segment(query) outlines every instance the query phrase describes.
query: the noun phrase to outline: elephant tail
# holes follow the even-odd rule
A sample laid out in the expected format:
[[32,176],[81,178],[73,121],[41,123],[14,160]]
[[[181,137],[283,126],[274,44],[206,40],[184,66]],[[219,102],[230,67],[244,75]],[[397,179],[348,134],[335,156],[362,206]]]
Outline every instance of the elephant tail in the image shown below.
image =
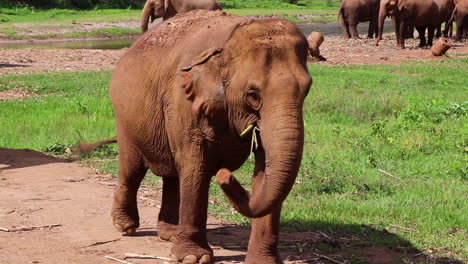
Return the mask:
[[343,18],[344,13],[343,11],[344,7],[343,9],[343,3],[340,7],[337,19],[337,22],[339,22],[341,17],[342,21],[344,21],[344,16]]
[[117,143],[117,138],[113,137],[115,138],[112,138],[96,142],[92,143],[82,142],[77,146],[77,150],[80,155],[85,154],[94,150],[105,145],[111,144],[113,143]]
[[452,24],[455,18],[457,11],[457,7],[456,5],[449,20],[446,22],[444,31],[444,35],[447,35],[448,31],[454,26]]

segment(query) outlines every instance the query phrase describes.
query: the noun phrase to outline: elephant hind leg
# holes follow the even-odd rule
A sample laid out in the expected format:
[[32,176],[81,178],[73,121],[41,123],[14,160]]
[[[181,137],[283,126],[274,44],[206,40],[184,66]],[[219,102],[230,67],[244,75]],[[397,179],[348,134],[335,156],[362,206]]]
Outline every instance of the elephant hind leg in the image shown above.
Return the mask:
[[349,28],[350,26],[347,20],[343,18],[342,20],[342,24],[344,32],[344,38],[349,38],[347,39],[351,38],[351,34]]
[[157,228],[158,234],[161,239],[169,241],[174,241],[175,235],[179,221],[179,206],[180,202],[179,187],[179,179],[176,177],[163,177],[163,187],[162,202],[160,212],[159,212]]
[[357,23],[353,23],[350,25],[352,38],[357,39],[359,39],[360,38],[358,33],[357,30]]
[[125,132],[118,128],[119,168],[119,180],[114,193],[114,199],[111,213],[114,225],[118,231],[130,234],[134,233],[139,226],[139,217],[137,205],[137,193],[142,180],[144,177],[148,169],[145,164],[143,156],[138,148],[126,137]]

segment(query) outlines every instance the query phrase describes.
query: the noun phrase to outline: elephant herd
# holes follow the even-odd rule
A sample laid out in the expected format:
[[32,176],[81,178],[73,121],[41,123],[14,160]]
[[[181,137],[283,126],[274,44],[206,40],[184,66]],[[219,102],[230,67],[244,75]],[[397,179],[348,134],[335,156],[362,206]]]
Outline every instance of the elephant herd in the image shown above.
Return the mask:
[[[420,40],[419,47],[432,46],[434,34],[439,38],[442,34],[441,25],[445,22],[445,28],[443,34],[447,37],[449,30],[451,35],[453,23],[455,20],[457,28],[455,40],[460,41],[463,35],[467,36],[468,30],[468,0],[343,0],[339,12],[344,30],[344,38],[359,38],[356,27],[359,22],[369,22],[368,37],[371,38],[376,37],[375,44],[378,45],[382,38],[385,17],[391,16],[395,30],[398,48],[405,48],[405,39],[409,37],[413,38],[414,27],[418,31]],[[425,36],[426,28],[428,37],[427,41]]]
[[[148,170],[162,178],[162,200],[157,225],[159,238],[173,242],[171,257],[173,261],[188,263],[213,263],[213,251],[208,243],[206,227],[209,189],[213,175],[231,204],[240,214],[253,219],[245,263],[272,264],[283,263],[278,253],[279,225],[282,204],[292,189],[301,163],[304,141],[303,104],[313,81],[307,69],[308,53],[320,57],[318,46],[324,41],[320,32],[309,35],[309,42],[293,22],[280,19],[268,19],[258,20],[232,15],[222,11],[216,0],[148,0],[143,8],[141,23],[144,34],[126,51],[113,72],[110,87],[110,95],[115,114],[117,138],[96,143],[93,147],[118,142],[119,158],[119,179],[115,190],[111,215],[116,230],[132,235],[141,224],[137,204],[137,192]],[[402,29],[408,26],[436,26],[411,13],[432,10],[418,7],[414,11],[404,7],[407,1],[433,1],[429,0],[381,0],[381,9],[390,11],[380,14],[378,32],[375,21],[369,33],[381,38],[381,24],[385,15],[392,14]],[[244,163],[252,152],[255,157],[251,195],[231,174]],[[349,15],[345,3],[353,0],[344,0],[341,13],[352,27],[353,37],[357,36],[354,24],[365,19],[376,19],[377,13],[370,12],[362,17]],[[466,10],[461,8],[468,0],[459,0],[452,17],[457,19]],[[148,32],[148,22],[162,16],[163,21]],[[371,4],[373,0],[356,0]]]

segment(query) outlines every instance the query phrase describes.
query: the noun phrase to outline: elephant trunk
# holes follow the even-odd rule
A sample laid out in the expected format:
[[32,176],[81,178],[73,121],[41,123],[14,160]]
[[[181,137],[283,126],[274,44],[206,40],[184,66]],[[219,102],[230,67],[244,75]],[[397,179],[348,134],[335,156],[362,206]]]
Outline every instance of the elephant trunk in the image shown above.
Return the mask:
[[152,1],[146,1],[146,2],[142,11],[141,19],[140,24],[141,22],[141,27],[142,33],[145,33],[148,29],[149,20],[152,15],[153,11],[153,6]]
[[382,38],[383,32],[384,22],[386,15],[386,9],[384,4],[381,4],[379,12],[378,21],[378,35],[375,41],[375,45],[378,46],[379,43]]
[[247,192],[227,169],[221,169],[217,174],[217,180],[233,207],[240,213],[248,217],[255,218],[264,216],[272,212],[275,208],[281,204],[290,192],[295,181],[302,157],[304,138],[302,115],[296,106],[283,111],[275,111],[289,114],[276,114],[276,117],[266,119],[262,119],[260,130],[261,146],[256,152],[256,163],[253,182],[253,192],[251,197]]

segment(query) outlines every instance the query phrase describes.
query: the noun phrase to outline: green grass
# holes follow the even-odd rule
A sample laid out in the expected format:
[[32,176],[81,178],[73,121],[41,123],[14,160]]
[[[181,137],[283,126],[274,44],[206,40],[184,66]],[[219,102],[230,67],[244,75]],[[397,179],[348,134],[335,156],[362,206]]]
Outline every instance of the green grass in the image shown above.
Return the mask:
[[[282,215],[283,230],[320,230],[335,236],[356,236],[366,244],[403,248],[407,250],[419,249],[437,255],[460,259],[467,258],[468,194],[468,59],[451,59],[439,61],[404,63],[400,65],[346,66],[328,66],[313,64],[309,66],[314,82],[304,107],[305,135],[304,157],[296,184],[285,203]],[[63,155],[64,149],[81,140],[92,141],[114,136],[114,123],[107,93],[110,75],[108,71],[56,73],[0,77],[0,90],[25,90],[36,93],[38,97],[0,102],[0,146],[11,148],[30,148]],[[228,221],[246,223],[247,219],[232,211],[219,187],[212,183],[210,212]],[[116,146],[109,146],[82,159],[104,171],[116,174]],[[235,173],[237,178],[248,187],[254,163],[250,160]],[[151,176],[149,182],[158,183]]]

